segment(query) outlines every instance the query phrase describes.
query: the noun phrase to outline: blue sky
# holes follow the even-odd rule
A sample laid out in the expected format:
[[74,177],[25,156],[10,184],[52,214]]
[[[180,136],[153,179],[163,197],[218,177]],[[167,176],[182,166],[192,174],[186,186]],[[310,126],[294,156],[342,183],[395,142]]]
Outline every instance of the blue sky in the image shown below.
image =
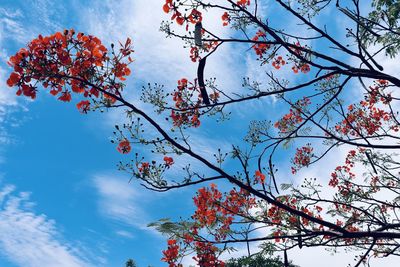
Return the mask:
[[[108,31],[93,20],[103,14],[108,21],[101,21],[111,27],[117,11],[108,9],[113,5],[100,1],[0,1],[0,30],[1,68],[0,119],[1,123],[0,168],[0,266],[121,266],[131,256],[142,266],[149,264],[160,266],[161,251],[164,247],[164,237],[146,227],[147,223],[171,215],[172,196],[155,194],[146,191],[134,183],[128,185],[129,177],[115,170],[117,162],[123,158],[109,141],[117,115],[107,114],[89,114],[83,117],[72,104],[63,104],[42,93],[34,103],[15,96],[12,89],[6,87],[4,83],[8,70],[4,60],[40,33],[44,35],[67,28],[108,36]],[[126,38],[133,33],[114,32],[104,41],[108,46],[111,39],[115,42]],[[183,205],[182,209],[188,210],[189,206]]]
[[[153,0],[89,1],[13,0],[0,0],[0,239],[0,266],[121,266],[129,258],[134,258],[140,266],[166,266],[160,262],[161,250],[165,248],[165,238],[153,230],[146,227],[147,223],[166,217],[189,216],[192,210],[192,198],[195,188],[160,194],[148,191],[134,182],[128,183],[130,177],[116,170],[116,164],[127,157],[118,153],[110,141],[114,124],[123,121],[123,113],[117,112],[80,114],[73,104],[65,104],[42,92],[34,102],[15,97],[13,90],[4,84],[10,70],[6,64],[7,58],[39,34],[44,35],[69,28],[99,36],[108,47],[110,43],[132,37],[135,51],[132,77],[128,79],[127,97],[145,109],[150,110],[148,106],[138,103],[141,85],[150,82],[160,82],[172,89],[177,80],[183,77],[193,78],[196,67],[190,60],[187,52],[178,40],[164,38],[164,34],[158,31],[161,21],[168,18],[161,10],[163,1]],[[243,119],[268,118],[264,105],[277,114],[284,112],[270,98],[235,107],[235,119],[226,123],[223,129],[210,120],[204,122],[201,132],[193,132],[194,146],[200,154],[207,155],[218,147],[229,149],[230,142],[243,137],[247,126],[242,124]],[[225,46],[208,62],[206,75],[216,77],[224,92],[238,92],[241,88],[241,76],[248,76],[263,79],[256,63],[252,62],[250,54],[231,46]],[[220,27],[220,14],[211,14],[204,23],[223,35],[230,35],[229,29]],[[310,256],[315,252],[311,250],[294,262],[312,267]],[[338,263],[347,261],[335,258]],[[282,157],[280,161],[284,162],[288,158]],[[265,7],[265,12],[272,12]]]

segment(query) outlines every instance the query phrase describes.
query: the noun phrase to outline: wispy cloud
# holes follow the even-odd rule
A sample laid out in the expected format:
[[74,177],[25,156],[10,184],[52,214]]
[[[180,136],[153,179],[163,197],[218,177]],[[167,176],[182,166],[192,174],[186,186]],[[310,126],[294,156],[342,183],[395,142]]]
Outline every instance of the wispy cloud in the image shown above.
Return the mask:
[[[18,108],[16,98],[15,91],[9,88],[6,84],[6,77],[5,73],[7,73],[5,69],[0,65],[0,91],[1,89],[0,96],[0,145],[3,144],[3,145],[12,142],[12,138],[9,134],[7,128],[9,126],[17,126],[18,123],[14,125],[13,123],[13,119],[10,118],[10,115],[18,110],[25,109],[22,105]],[[1,47],[1,39],[0,41],[0,49]],[[1,153],[1,148],[0,151]],[[1,160],[0,163],[1,165]]]
[[[162,10],[162,4],[158,0],[142,1],[123,0],[117,3],[114,1],[105,1],[100,5],[94,6],[88,16],[88,30],[93,34],[99,35],[104,41],[116,43],[119,40],[125,40],[128,36],[132,38],[135,46],[134,79],[139,80],[161,82],[166,84],[171,83],[175,84],[177,79],[184,77],[193,78],[196,72],[197,64],[193,64],[189,58],[189,50],[183,48],[184,42],[177,38],[166,38],[165,34],[159,31],[162,20],[169,21],[170,15],[165,14]],[[214,76],[219,77],[219,82],[229,89],[232,89],[232,81],[237,78],[235,65],[231,65],[230,46],[224,46],[226,47],[216,53],[208,60],[206,70],[207,77]],[[211,12],[204,16],[204,27],[218,34],[226,34],[229,30],[225,27],[221,27],[220,13],[216,12]],[[99,12],[102,16],[98,16]]]
[[99,198],[98,204],[99,212],[104,216],[110,219],[140,228],[145,228],[148,221],[148,217],[145,211],[141,208],[144,204],[146,197],[134,187],[129,184],[127,177],[121,177],[110,175],[96,175],[93,180],[94,187],[96,188]]
[[55,222],[43,214],[37,214],[31,209],[35,204],[30,199],[30,194],[26,192],[16,193],[15,186],[7,185],[0,188],[0,254],[18,266],[46,267],[61,266],[70,267],[89,266],[93,266],[86,257],[78,252],[78,248],[67,242],[62,238],[56,226]]
[[[14,140],[9,134],[8,127],[18,126],[20,124],[13,122],[10,115],[15,113],[17,111],[26,110],[23,104],[17,102],[17,98],[14,89],[8,87],[6,83],[7,77],[12,70],[8,67],[7,69],[6,64],[10,55],[6,47],[10,40],[11,41],[21,42],[26,35],[26,31],[21,22],[22,14],[20,10],[8,10],[0,7],[0,92],[0,145],[10,143]],[[0,164],[3,162],[0,159]]]
[[117,234],[119,236],[130,239],[133,238],[134,238],[134,234],[131,232],[123,230],[119,230],[114,233]]
[[5,38],[9,39],[13,39],[17,41],[21,41],[25,38],[26,34],[26,30],[20,20],[23,16],[22,17],[22,13],[19,9],[15,10],[11,10],[13,11],[3,8],[0,8],[0,16],[1,14],[0,23],[0,43]]

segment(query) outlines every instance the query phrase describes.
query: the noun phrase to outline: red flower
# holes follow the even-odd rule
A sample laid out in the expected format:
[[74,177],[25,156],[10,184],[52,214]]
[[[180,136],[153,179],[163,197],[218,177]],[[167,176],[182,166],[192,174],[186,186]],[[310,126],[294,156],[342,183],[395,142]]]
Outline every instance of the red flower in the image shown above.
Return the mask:
[[167,250],[164,250],[163,252],[164,256],[161,260],[168,263],[169,265],[169,267],[175,267],[177,266],[176,263],[175,263],[178,257],[179,253],[179,245],[175,244],[177,243],[177,241],[173,239],[169,239],[167,242],[168,246]]
[[168,4],[164,4],[163,6],[163,10],[165,13],[169,13],[170,9],[169,5]]
[[379,79],[377,82],[378,84],[384,87],[388,86],[389,82],[387,80]]
[[229,16],[228,12],[224,12],[224,13],[221,18],[222,18],[223,24],[223,26],[227,26],[229,24],[230,20],[230,14]]
[[66,91],[62,92],[62,94],[58,99],[65,102],[70,102],[71,100],[71,93],[70,95],[69,91]]
[[164,159],[165,165],[169,167],[172,165],[173,165],[174,161],[172,157],[169,157],[165,156]]
[[177,88],[180,90],[182,90],[186,88],[187,88],[188,82],[189,81],[185,78],[181,78],[183,79],[178,80],[178,84]]
[[283,60],[282,56],[278,56],[277,59],[276,57],[272,63],[272,66],[276,69],[280,69],[280,67],[286,64],[285,60]]
[[303,64],[300,68],[301,72],[306,73],[308,73],[310,70],[310,66],[307,64]]
[[124,76],[129,76],[131,74],[131,70],[129,68],[126,63],[117,63],[114,68],[113,71],[114,72],[116,77],[123,81],[127,80],[126,79]]
[[[193,82],[189,82],[186,78],[183,78],[178,81],[177,89],[171,94],[174,102],[177,109],[185,109],[182,111],[178,111],[172,110],[170,116],[173,121],[173,125],[178,127],[182,126],[195,127],[200,127],[200,119],[199,121],[200,113],[197,108],[199,104],[202,100],[201,98],[201,94],[199,94],[197,99],[193,99],[196,94],[194,94],[194,91],[199,91],[199,87],[197,85],[197,81]],[[210,98],[216,101],[218,96],[214,95]]]
[[90,101],[86,100],[84,100],[80,102],[76,105],[78,109],[81,113],[87,113],[90,109]]
[[195,9],[192,9],[191,13],[189,14],[188,19],[192,24],[194,24],[198,23],[202,21],[202,16],[201,12]]
[[138,170],[139,172],[144,174],[148,174],[149,170],[149,163],[147,162],[143,162],[142,164],[141,162],[141,167],[138,168]]
[[238,0],[237,3],[237,5],[243,6],[243,7],[247,5],[250,5],[250,0]]
[[7,79],[7,84],[10,88],[11,87],[15,85],[17,85],[20,80],[21,77],[20,74],[16,73],[17,72],[12,72],[8,80]]
[[293,160],[292,161],[294,165],[294,167],[292,167],[292,173],[294,174],[300,169],[303,167],[307,167],[311,162],[311,158],[314,156],[313,153],[313,148],[309,145],[311,144],[306,144],[308,145],[296,149],[296,153]]
[[[256,54],[257,55],[261,58],[263,58],[263,56],[270,47],[271,47],[270,44],[262,43],[255,43],[253,46],[253,48]],[[258,30],[256,34],[252,39],[254,41],[260,41],[261,38],[261,41],[267,41],[265,32],[261,30]]]
[[265,178],[266,176],[258,170],[256,170],[255,175],[255,181],[258,182],[264,183],[265,182]]
[[200,126],[200,120],[199,120],[197,115],[194,115],[191,120],[191,122],[193,126],[194,127],[196,128]]
[[197,256],[192,258],[198,263],[198,266],[207,267],[224,267],[225,263],[217,259],[216,252],[218,251],[217,247],[216,247],[209,243],[201,242],[196,242],[196,246]]
[[173,0],[166,0],[166,2],[163,6],[163,10],[165,13],[169,13],[171,9],[175,8],[174,7],[172,1]]
[[123,154],[127,154],[131,151],[131,147],[130,142],[126,139],[123,140],[119,143],[117,148],[118,152],[122,153]]

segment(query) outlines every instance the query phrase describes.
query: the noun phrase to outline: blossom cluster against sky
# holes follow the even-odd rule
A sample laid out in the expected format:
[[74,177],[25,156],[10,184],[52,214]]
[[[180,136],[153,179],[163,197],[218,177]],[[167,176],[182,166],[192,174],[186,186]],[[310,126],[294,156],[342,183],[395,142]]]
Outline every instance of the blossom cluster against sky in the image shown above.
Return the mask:
[[[83,115],[76,110],[74,103],[67,104],[56,101],[45,92],[40,93],[34,102],[16,97],[14,91],[4,84],[10,70],[6,64],[8,57],[39,34],[45,35],[71,28],[79,31],[98,36],[106,46],[129,37],[133,40],[135,52],[132,77],[127,80],[126,96],[147,111],[151,108],[139,103],[140,87],[148,82],[162,83],[172,90],[177,80],[183,77],[194,78],[196,66],[190,60],[188,51],[182,48],[182,43],[175,39],[168,39],[158,30],[162,20],[168,20],[168,16],[162,13],[162,0],[70,0],[66,1],[38,0],[0,0],[0,246],[0,266],[42,266],[122,266],[127,258],[134,258],[140,266],[165,266],[160,261],[162,251],[165,247],[165,238],[146,226],[149,222],[168,217],[189,216],[193,210],[192,199],[195,188],[160,194],[148,191],[134,181],[128,183],[130,177],[116,170],[116,163],[127,158],[117,152],[110,140],[114,124],[123,121],[123,113],[116,111]],[[230,149],[230,143],[243,137],[246,127],[241,121],[258,118],[266,114],[265,106],[276,107],[272,98],[234,107],[234,114],[225,131],[213,126],[213,122],[207,122],[200,132],[193,133],[195,140],[194,148],[202,155],[212,154],[216,147]],[[225,45],[207,64],[206,75],[216,78],[226,92],[236,92],[241,89],[241,76],[249,76],[261,80],[265,79],[248,50]],[[344,266],[351,261],[351,256],[343,254],[332,256],[321,250],[291,251],[289,255],[298,265],[310,267],[324,265],[328,256],[332,266]],[[210,28],[215,28],[218,34],[229,35],[229,29],[221,27],[220,13],[211,13],[203,24]],[[320,176],[327,175],[322,171],[310,173],[304,172],[298,175]],[[274,14],[268,7],[268,1],[264,1],[263,12]],[[277,108],[273,111],[278,114],[285,112]],[[288,158],[282,157],[282,162],[287,162]]]

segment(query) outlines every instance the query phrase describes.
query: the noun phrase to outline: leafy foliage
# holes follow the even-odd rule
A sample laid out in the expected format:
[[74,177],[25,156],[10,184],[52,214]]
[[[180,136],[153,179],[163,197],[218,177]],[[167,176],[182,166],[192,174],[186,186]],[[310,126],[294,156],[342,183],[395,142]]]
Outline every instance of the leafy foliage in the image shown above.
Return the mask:
[[280,257],[269,257],[262,254],[257,254],[250,257],[243,257],[235,259],[231,259],[227,261],[225,267],[296,267],[296,265],[291,264],[290,262],[288,266],[283,265],[285,264],[284,263]]

